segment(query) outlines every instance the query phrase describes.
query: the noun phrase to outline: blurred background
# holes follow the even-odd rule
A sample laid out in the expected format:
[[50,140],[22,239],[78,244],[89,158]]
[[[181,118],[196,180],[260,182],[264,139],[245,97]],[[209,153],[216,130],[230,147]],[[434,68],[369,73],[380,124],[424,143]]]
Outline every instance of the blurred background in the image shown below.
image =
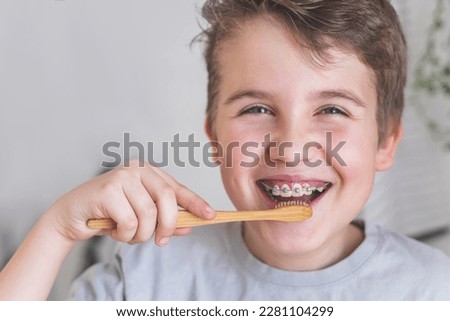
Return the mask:
[[[180,133],[180,140],[187,140],[192,133],[197,141],[208,142],[202,130],[206,102],[206,73],[200,44],[190,46],[190,42],[199,32],[201,0],[132,0],[0,0],[0,136],[1,142],[0,177],[0,268],[4,265],[36,220],[60,196],[105,170],[101,165],[102,161],[111,161],[101,153],[103,145],[110,141],[123,142],[124,133],[130,133],[130,140],[143,143],[155,142],[155,160],[160,160],[162,142],[173,140],[174,135]],[[428,243],[450,254],[450,36],[450,0],[423,1],[419,0],[405,1],[392,1],[402,20],[409,45],[409,80],[406,111],[404,116],[405,136],[400,146],[396,163],[392,170],[377,176],[374,192],[361,216],[375,222]],[[171,163],[164,169],[206,199],[217,209],[233,209],[222,186],[218,169],[205,166],[180,168]],[[50,299],[65,300],[70,282],[88,265],[109,255],[112,243],[105,239],[95,238],[90,242],[81,243],[70,256],[59,276]]]

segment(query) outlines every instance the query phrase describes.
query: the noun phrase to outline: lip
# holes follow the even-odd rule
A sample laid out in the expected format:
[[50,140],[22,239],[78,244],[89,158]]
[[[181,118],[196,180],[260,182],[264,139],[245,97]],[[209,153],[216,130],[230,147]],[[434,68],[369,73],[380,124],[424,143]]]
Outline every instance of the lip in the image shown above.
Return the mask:
[[293,175],[282,174],[278,175],[269,176],[258,179],[255,183],[258,189],[262,195],[264,201],[269,209],[275,208],[277,202],[269,197],[260,181],[271,182],[271,184],[294,183],[308,184],[314,187],[321,186],[329,182],[330,188],[325,191],[313,200],[309,205],[312,209],[318,202],[320,202],[327,193],[333,184],[329,181],[321,179],[308,177],[300,175]]
[[285,174],[281,175],[277,175],[264,177],[257,180],[257,182],[260,181],[273,181],[271,182],[279,181],[285,183],[301,183],[308,184],[312,186],[320,186],[326,183],[331,183],[330,181],[322,180],[324,179],[313,178],[309,178],[304,176],[298,175],[288,175]]

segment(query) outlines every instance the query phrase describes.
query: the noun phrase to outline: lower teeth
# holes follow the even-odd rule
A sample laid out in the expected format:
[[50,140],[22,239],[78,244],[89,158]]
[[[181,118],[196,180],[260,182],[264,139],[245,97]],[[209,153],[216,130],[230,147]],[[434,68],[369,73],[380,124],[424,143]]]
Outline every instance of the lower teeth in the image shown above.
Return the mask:
[[281,201],[283,202],[278,202],[275,207],[276,208],[278,208],[288,206],[308,206],[310,205],[306,202],[302,201]]

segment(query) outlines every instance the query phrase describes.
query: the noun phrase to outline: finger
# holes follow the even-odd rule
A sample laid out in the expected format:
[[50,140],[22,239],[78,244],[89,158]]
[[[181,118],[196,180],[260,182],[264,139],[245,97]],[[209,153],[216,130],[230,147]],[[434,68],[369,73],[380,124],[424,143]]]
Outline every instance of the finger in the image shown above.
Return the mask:
[[215,212],[213,208],[204,200],[198,195],[183,185],[179,183],[172,177],[166,173],[159,169],[156,169],[157,174],[161,176],[174,190],[178,204],[179,205],[193,214],[203,219],[213,219],[215,216]]
[[117,224],[116,229],[112,230],[111,237],[114,239],[123,242],[127,242],[131,241],[136,233],[138,222],[136,215],[133,209],[125,195],[122,190],[122,192],[111,194],[103,203],[106,218],[107,216],[111,217]]
[[179,205],[188,211],[202,219],[214,219],[216,214],[215,215],[215,211],[208,203],[195,193],[179,183],[175,191],[177,200]]
[[171,186],[160,176],[152,170],[147,170],[142,173],[141,178],[143,185],[155,202],[157,209],[157,223],[155,233],[155,242],[161,246],[165,245],[169,242],[170,238],[175,232],[178,215],[178,209],[177,200],[174,192]]
[[124,188],[124,193],[135,213],[138,221],[138,225],[136,233],[130,243],[136,243],[148,241],[152,236],[155,230],[157,215],[157,209],[153,200],[146,189],[142,184],[140,180],[134,180],[128,183]]
[[158,245],[163,246],[169,242],[170,238],[174,233],[176,228],[176,224],[178,216],[178,208],[176,199],[175,194],[171,188],[167,184],[167,187],[164,187],[155,197],[156,205],[158,209],[158,214],[157,225],[155,233],[155,239]]

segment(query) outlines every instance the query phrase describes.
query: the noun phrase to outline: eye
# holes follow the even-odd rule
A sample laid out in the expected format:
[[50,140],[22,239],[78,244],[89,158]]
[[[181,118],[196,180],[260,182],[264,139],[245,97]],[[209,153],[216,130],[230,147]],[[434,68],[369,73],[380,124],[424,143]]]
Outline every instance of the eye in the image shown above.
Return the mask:
[[318,114],[324,114],[339,115],[348,116],[347,112],[346,112],[342,109],[334,105],[333,106],[329,106],[324,108],[320,110]]
[[240,114],[273,114],[273,113],[269,108],[262,105],[253,105],[243,110]]

